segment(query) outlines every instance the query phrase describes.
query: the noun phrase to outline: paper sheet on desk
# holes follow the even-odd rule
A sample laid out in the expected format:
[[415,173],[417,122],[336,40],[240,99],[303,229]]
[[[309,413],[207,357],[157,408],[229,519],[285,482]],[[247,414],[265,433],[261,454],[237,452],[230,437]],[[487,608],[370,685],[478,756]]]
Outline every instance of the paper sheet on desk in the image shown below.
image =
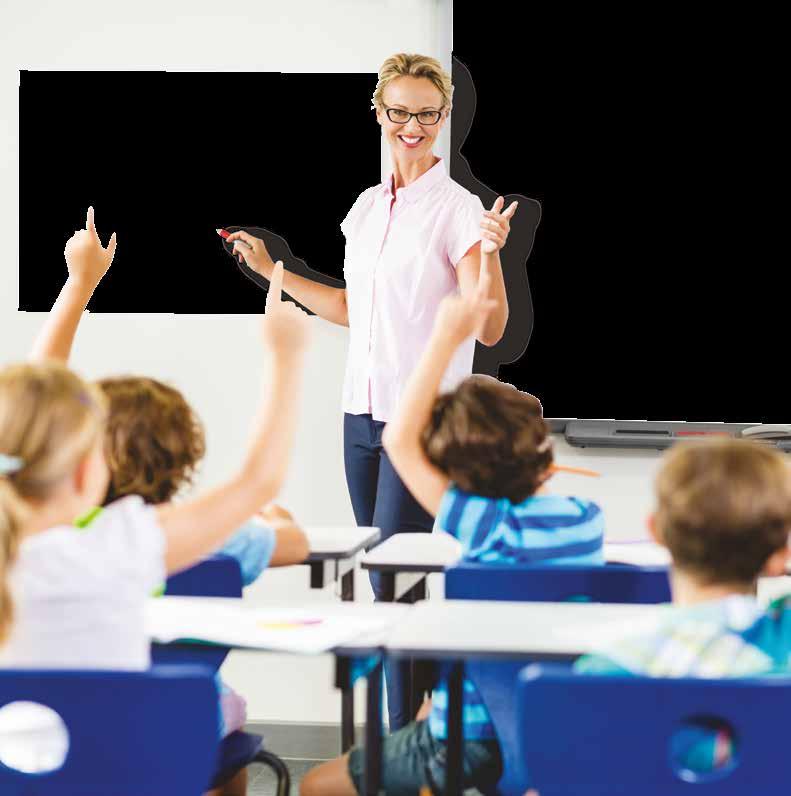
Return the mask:
[[213,604],[201,605],[187,598],[182,602],[178,597],[149,599],[146,610],[146,628],[152,640],[167,643],[182,639],[198,640],[223,645],[273,651],[313,654],[324,652],[360,637],[384,630],[389,624],[387,620],[334,615],[317,610],[250,610]]

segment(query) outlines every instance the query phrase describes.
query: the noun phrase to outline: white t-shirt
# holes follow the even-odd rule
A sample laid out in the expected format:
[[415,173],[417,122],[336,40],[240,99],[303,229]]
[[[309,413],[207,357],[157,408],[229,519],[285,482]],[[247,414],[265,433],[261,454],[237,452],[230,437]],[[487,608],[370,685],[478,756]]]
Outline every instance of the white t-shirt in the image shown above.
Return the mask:
[[165,579],[165,538],[154,509],[135,496],[122,499],[105,509],[86,532],[71,526],[59,526],[24,539],[10,577],[14,614],[13,626],[8,640],[0,649],[0,666],[7,668],[58,668],[142,670],[150,665],[150,643],[145,631],[144,612],[147,598]]

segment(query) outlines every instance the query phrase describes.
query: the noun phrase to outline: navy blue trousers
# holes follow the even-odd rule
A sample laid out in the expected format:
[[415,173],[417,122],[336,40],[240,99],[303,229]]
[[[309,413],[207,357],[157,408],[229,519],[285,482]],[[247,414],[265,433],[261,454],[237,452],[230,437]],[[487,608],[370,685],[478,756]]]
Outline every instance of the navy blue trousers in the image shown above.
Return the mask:
[[[373,420],[371,414],[355,415],[345,413],[344,418],[344,459],[347,484],[357,525],[380,527],[383,540],[398,532],[432,532],[434,518],[418,504],[396,473],[381,443],[384,422]],[[416,682],[412,683],[410,663],[385,663],[385,672],[390,730],[394,731],[406,725],[414,718],[412,714],[411,695],[414,689],[419,693],[431,686],[429,670],[419,666],[414,669]],[[376,601],[393,601],[395,595],[381,583],[378,573],[369,573]]]

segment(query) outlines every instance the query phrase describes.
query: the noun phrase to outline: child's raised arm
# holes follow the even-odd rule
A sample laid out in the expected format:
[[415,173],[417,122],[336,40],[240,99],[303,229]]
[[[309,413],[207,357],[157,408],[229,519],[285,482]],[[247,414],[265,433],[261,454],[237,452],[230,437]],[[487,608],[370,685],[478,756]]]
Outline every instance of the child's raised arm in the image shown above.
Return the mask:
[[169,572],[182,569],[216,548],[263,505],[272,500],[280,490],[286,474],[295,432],[302,375],[303,355],[307,345],[309,328],[308,316],[294,304],[281,302],[283,271],[282,263],[278,263],[273,273],[262,324],[264,346],[269,356],[271,368],[263,388],[264,396],[250,447],[237,474],[225,483],[194,500],[158,507],[157,514],[167,539],[166,565]]
[[77,231],[67,242],[64,253],[68,270],[68,278],[35,341],[30,356],[30,360],[37,361],[51,359],[68,362],[73,341],[82,315],[95,289],[109,268],[114,256],[116,245],[116,233],[111,235],[107,248],[103,247],[95,227],[93,207],[88,208],[85,229]]
[[488,298],[491,278],[486,269],[481,269],[478,287],[471,293],[446,297],[441,303],[437,313],[431,338],[406,386],[395,418],[386,425],[382,438],[384,447],[396,471],[414,497],[430,513],[436,517],[443,494],[449,486],[449,478],[432,464],[423,451],[420,440],[423,429],[427,423],[443,376],[455,351],[468,337],[479,334],[497,301]]

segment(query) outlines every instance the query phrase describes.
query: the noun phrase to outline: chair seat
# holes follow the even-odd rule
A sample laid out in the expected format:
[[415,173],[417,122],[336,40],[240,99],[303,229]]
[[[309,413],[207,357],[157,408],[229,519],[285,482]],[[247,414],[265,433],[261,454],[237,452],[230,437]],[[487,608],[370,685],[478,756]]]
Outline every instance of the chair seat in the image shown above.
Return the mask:
[[247,733],[243,731],[236,731],[225,737],[220,744],[218,751],[218,760],[215,774],[209,787],[217,788],[254,760],[263,745],[263,736]]

